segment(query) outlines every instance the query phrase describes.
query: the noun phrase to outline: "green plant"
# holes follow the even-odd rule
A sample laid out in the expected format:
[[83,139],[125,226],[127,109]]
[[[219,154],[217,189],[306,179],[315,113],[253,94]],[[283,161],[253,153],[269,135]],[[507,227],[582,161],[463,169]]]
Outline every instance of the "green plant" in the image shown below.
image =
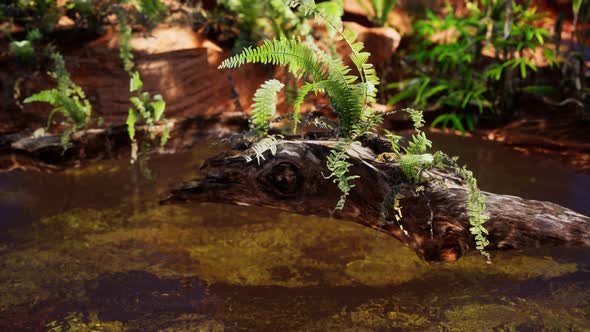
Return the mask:
[[[292,114],[293,130],[297,133],[297,124],[300,120],[299,110],[308,93],[323,93],[330,99],[330,105],[338,119],[337,133],[340,138],[333,148],[327,162],[327,169],[331,172],[327,177],[335,182],[342,193],[336,205],[335,210],[343,209],[347,198],[354,187],[353,181],[359,177],[350,173],[351,166],[348,151],[363,136],[375,131],[381,122],[381,116],[370,107],[376,102],[377,86],[379,82],[373,67],[368,61],[370,53],[363,51],[363,44],[356,41],[357,36],[354,31],[344,28],[339,20],[334,20],[322,10],[309,1],[289,0],[289,6],[296,7],[307,16],[314,15],[321,18],[351,50],[350,59],[358,74],[353,76],[351,68],[343,63],[342,59],[330,56],[319,48],[307,41],[283,38],[268,40],[258,47],[245,48],[241,53],[223,61],[219,68],[235,68],[247,63],[259,63],[285,66],[293,76],[304,81],[295,99],[294,110]],[[424,124],[422,112],[406,109],[417,131],[406,148],[401,148],[398,144],[401,138],[388,132],[387,136],[392,142],[392,153],[380,156],[382,160],[389,158],[400,163],[400,167],[409,181],[418,187],[423,180],[420,174],[425,170],[443,165],[444,154],[440,153],[428,154],[427,150],[431,147],[431,142],[421,130]],[[278,140],[273,136],[268,136],[268,129],[273,120],[277,99],[277,94],[284,86],[274,79],[264,83],[255,95],[252,116],[258,140],[252,145],[258,161],[266,150],[274,154]],[[472,227],[481,226],[485,217],[481,216],[474,217]],[[474,182],[469,192],[478,193]],[[484,213],[469,206],[470,211]],[[396,210],[401,216],[399,203]],[[399,202],[399,195],[394,196]]]
[[53,89],[44,90],[33,95],[25,99],[23,103],[40,102],[48,103],[54,107],[48,118],[48,125],[49,127],[54,115],[58,113],[63,115],[68,127],[62,135],[62,143],[64,150],[68,149],[71,145],[71,135],[76,131],[87,127],[91,118],[92,108],[90,103],[87,99],[83,90],[71,80],[63,58],[60,53],[53,53],[51,57],[54,63],[54,69],[50,74],[57,82],[57,87]]
[[463,120],[470,129],[473,125],[472,114],[499,110],[501,116],[510,117],[514,110],[512,100],[520,93],[524,92],[531,72],[537,71],[537,66],[529,56],[540,49],[550,66],[556,65],[555,53],[547,46],[546,41],[550,31],[537,25],[545,19],[543,14],[536,11],[529,3],[519,4],[512,1],[490,0],[467,1],[469,13],[466,17],[457,17],[451,8],[445,17],[438,17],[432,11],[427,11],[427,18],[416,22],[414,28],[416,35],[414,41],[415,49],[411,50],[407,59],[409,77],[386,87],[399,91],[388,100],[391,105],[407,100],[421,108],[436,101],[433,107],[456,112],[462,110],[468,111],[461,116],[445,114],[434,122],[437,124],[450,124],[464,132]]
[[259,136],[263,137],[267,136],[271,121],[272,121],[276,113],[277,95],[280,90],[285,86],[277,80],[273,79],[267,81],[255,92],[254,103],[252,106],[252,122]]
[[33,29],[28,32],[25,40],[17,41],[11,41],[9,45],[10,52],[14,54],[17,57],[18,61],[24,64],[31,64],[34,60],[35,50],[34,43],[42,38],[41,32],[37,29]]
[[167,16],[168,8],[162,0],[125,0],[125,2],[129,3],[137,10],[136,15],[136,20],[142,25],[150,29],[154,27],[163,20]]
[[[457,164],[457,158],[452,158],[441,151],[429,153],[432,143],[421,129],[424,124],[422,112],[411,109],[404,109],[413,121],[416,134],[413,135],[406,148],[402,148],[399,144],[401,137],[386,131],[386,135],[392,147],[392,152],[384,153],[378,156],[377,160],[398,162],[403,173],[412,183],[413,187],[398,186],[391,189],[389,196],[384,199],[383,209],[388,209],[387,202],[393,197],[393,203],[395,222],[399,223],[401,218],[401,201],[404,197],[400,193],[402,189],[412,190],[417,193],[424,191],[422,184],[424,180],[421,175],[426,171],[436,168],[452,171],[462,178],[467,187],[468,198],[467,203],[467,211],[471,227],[470,231],[474,237],[477,250],[489,261],[491,255],[484,249],[489,243],[486,237],[488,233],[483,224],[489,219],[485,212],[485,198],[477,186],[477,181],[474,177],[472,172]],[[382,212],[384,223],[388,214],[388,210]]]
[[[586,42],[590,36],[590,31],[587,27],[590,20],[590,5],[588,1],[580,0],[576,0],[572,1],[573,25],[570,41],[569,50],[562,54],[564,59],[562,69],[562,77],[560,86],[561,94],[567,98],[559,103],[553,102],[553,104],[564,105],[571,103],[575,104],[578,109],[588,112],[590,108],[588,106],[590,99],[590,89],[587,82],[588,72],[588,68],[586,65],[587,44]],[[561,37],[561,25],[557,25],[555,35]]]
[[370,21],[377,26],[381,26],[382,27],[388,25],[388,18],[391,11],[397,6],[398,0],[371,0],[370,3],[371,6],[369,7],[364,0],[356,0],[366,13]]
[[[148,127],[149,136],[150,140],[154,140],[157,133],[154,126],[157,123],[163,120],[163,116],[166,104],[161,95],[157,94],[152,97],[148,92],[142,91],[143,83],[138,72],[137,71],[132,74],[130,81],[130,92],[135,94],[129,99],[133,106],[129,109],[126,123],[128,127],[128,133],[132,143],[136,146],[136,132],[135,128],[138,122],[141,123],[145,123]],[[160,138],[160,144],[161,146],[165,145],[170,135],[165,131]],[[136,160],[136,155],[132,153],[132,161]]]
[[38,29],[43,33],[48,32],[53,30],[61,14],[58,6],[58,2],[54,0],[18,0],[14,1],[9,1],[4,4],[0,5],[0,12],[14,22],[23,26],[28,30]]
[[[237,25],[237,37],[233,48],[238,51],[245,47],[255,45],[261,40],[285,37],[290,38],[293,36],[311,36],[313,31],[311,26],[308,21],[305,14],[293,9],[285,0],[270,0],[266,1],[250,0],[222,0],[217,2],[224,11],[216,12],[216,16],[232,16],[236,17]],[[329,0],[313,6],[319,9],[332,17],[337,18],[342,17],[343,11],[342,0]],[[209,15],[209,20],[217,20],[210,15]],[[203,21],[200,25],[204,25]]]
[[[120,36],[119,41],[119,45],[120,57],[126,70],[130,76],[130,86],[129,90],[132,94],[130,101],[133,106],[129,108],[126,122],[129,136],[132,144],[131,161],[133,164],[137,159],[139,147],[136,137],[136,127],[139,123],[146,124],[148,133],[147,137],[150,142],[154,141],[159,134],[160,138],[160,146],[163,147],[169,138],[170,127],[164,116],[166,104],[160,93],[153,96],[150,93],[143,91],[143,82],[138,71],[133,71],[134,63],[130,43],[132,32],[123,13],[119,13]],[[158,124],[164,124],[164,130],[160,131],[156,126]],[[141,158],[140,162],[143,166],[148,161]],[[143,171],[149,172],[147,167],[141,167]],[[149,148],[149,143],[146,142],[145,149]]]

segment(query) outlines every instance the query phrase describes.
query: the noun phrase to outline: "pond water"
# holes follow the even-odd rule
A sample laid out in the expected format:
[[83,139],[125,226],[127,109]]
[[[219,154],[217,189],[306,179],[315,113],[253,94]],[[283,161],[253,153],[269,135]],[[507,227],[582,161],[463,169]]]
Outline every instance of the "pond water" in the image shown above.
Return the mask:
[[[0,307],[0,331],[392,331],[590,331],[590,248],[553,248],[493,253],[492,266],[476,255],[466,257],[454,264],[427,264],[394,239],[352,223],[276,212],[268,209],[210,204],[163,206],[157,204],[171,186],[198,176],[198,165],[216,152],[205,144],[180,154],[153,156],[150,164],[155,180],[147,180],[125,161],[103,161],[55,174],[17,171],[0,175]],[[558,162],[521,154],[495,144],[472,139],[431,134],[436,146],[458,156],[474,170],[484,190],[552,201],[590,215],[590,176],[576,173]]]

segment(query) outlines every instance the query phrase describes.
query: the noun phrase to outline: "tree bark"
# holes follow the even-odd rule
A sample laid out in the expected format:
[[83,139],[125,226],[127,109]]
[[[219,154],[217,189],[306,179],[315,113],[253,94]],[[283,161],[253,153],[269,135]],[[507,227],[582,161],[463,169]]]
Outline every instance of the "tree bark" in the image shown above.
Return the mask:
[[[215,202],[269,207],[304,215],[331,216],[338,219],[350,220],[392,235],[414,250],[422,258],[429,261],[454,261],[475,248],[474,236],[469,231],[470,225],[466,205],[468,196],[466,186],[457,175],[439,168],[423,172],[423,191],[414,191],[397,163],[381,162],[376,159],[377,155],[387,149],[380,139],[365,140],[362,145],[353,145],[348,151],[352,165],[349,174],[361,176],[352,182],[354,186],[342,211],[332,211],[341,193],[331,179],[324,176],[330,173],[326,168],[326,160],[336,142],[331,140],[289,139],[279,143],[274,156],[267,150],[259,165],[251,148],[239,151],[234,150],[206,161],[202,168],[205,177],[184,184],[173,191],[164,202]],[[486,212],[490,219],[485,223],[490,243],[486,249],[508,249],[560,245],[584,246],[590,244],[590,218],[553,203],[528,200],[513,196],[484,193],[487,204]],[[400,202],[402,219],[396,222],[391,195],[396,193],[404,195]],[[398,192],[394,188],[406,188]]]
[[[58,171],[66,167],[80,164],[87,160],[122,158],[129,158],[131,150],[131,144],[126,125],[82,130],[74,133],[71,138],[72,146],[64,151],[60,135],[48,134],[38,137],[25,134],[0,135],[0,172],[16,170]],[[199,116],[183,119],[170,119],[167,124],[157,125],[150,129],[147,125],[140,125],[136,127],[136,137],[140,143],[148,135],[149,131],[161,135],[168,125],[170,129],[170,138],[167,143],[162,149],[168,153],[181,151],[194,145],[208,138],[226,136],[230,133],[242,131],[248,126],[248,119],[243,113],[230,112],[216,116]],[[157,146],[156,142],[151,146]]]

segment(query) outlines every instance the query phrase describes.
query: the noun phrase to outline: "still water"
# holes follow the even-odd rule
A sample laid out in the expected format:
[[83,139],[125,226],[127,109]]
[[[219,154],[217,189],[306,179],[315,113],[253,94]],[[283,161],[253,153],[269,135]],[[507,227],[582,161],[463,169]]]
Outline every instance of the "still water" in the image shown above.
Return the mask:
[[[590,248],[555,248],[494,253],[492,266],[476,255],[463,258],[456,264],[426,264],[394,239],[352,223],[276,212],[268,209],[210,204],[163,206],[157,204],[171,186],[198,176],[198,167],[204,159],[218,152],[204,144],[181,154],[153,156],[150,164],[155,180],[146,180],[126,160],[93,162],[82,168],[54,174],[19,171],[0,175],[0,307],[0,331],[482,331],[590,331]],[[478,175],[480,186],[485,190],[556,202],[585,214],[590,214],[590,175],[579,174],[560,163],[535,156],[527,156],[495,144],[472,139],[431,134],[436,147],[458,156]]]

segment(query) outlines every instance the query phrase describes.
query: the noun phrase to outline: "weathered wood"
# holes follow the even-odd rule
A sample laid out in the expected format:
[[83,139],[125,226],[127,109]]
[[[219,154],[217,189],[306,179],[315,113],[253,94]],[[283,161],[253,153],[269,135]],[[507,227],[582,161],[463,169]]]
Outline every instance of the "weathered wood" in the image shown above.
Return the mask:
[[[406,189],[401,200],[403,218],[398,222],[390,219],[382,220],[384,198],[391,192],[391,188],[407,182],[398,164],[380,162],[374,157],[384,148],[379,140],[365,142],[365,146],[354,146],[348,151],[351,156],[351,174],[359,175],[343,210],[332,212],[340,194],[332,180],[323,177],[329,173],[324,163],[335,141],[289,140],[279,143],[275,157],[267,151],[264,159],[259,166],[256,161],[247,162],[246,156],[253,157],[253,150],[233,151],[208,160],[203,167],[204,178],[189,182],[174,190],[165,202],[170,203],[182,201],[211,202],[268,207],[305,215],[332,216],[339,219],[350,220],[392,235],[413,249],[419,256],[429,261],[454,261],[475,248],[473,237],[468,230],[470,226],[466,209],[467,191],[461,180],[454,174],[440,170],[424,172],[424,191],[416,194]],[[513,196],[485,193],[490,220],[484,225],[488,231],[490,244],[487,249],[509,249],[558,245],[590,245],[590,218],[552,203],[528,200]],[[385,208],[392,216],[392,205]]]
[[[19,169],[47,171],[53,171],[60,170],[64,167],[79,165],[87,160],[119,158],[129,158],[131,150],[131,144],[128,134],[126,125],[98,128],[78,131],[72,135],[71,140],[72,147],[64,152],[60,135],[48,134],[38,137],[24,134],[0,135],[0,172],[4,172]],[[157,125],[152,128],[142,125],[136,127],[136,138],[141,141],[150,132],[157,134],[162,134],[168,125],[170,129],[170,138],[165,146],[159,150],[169,153],[181,151],[209,138],[220,138],[232,133],[245,130],[248,125],[248,119],[243,113],[235,112],[230,112],[216,116],[198,116],[181,120],[177,119],[171,120],[166,124]]]

